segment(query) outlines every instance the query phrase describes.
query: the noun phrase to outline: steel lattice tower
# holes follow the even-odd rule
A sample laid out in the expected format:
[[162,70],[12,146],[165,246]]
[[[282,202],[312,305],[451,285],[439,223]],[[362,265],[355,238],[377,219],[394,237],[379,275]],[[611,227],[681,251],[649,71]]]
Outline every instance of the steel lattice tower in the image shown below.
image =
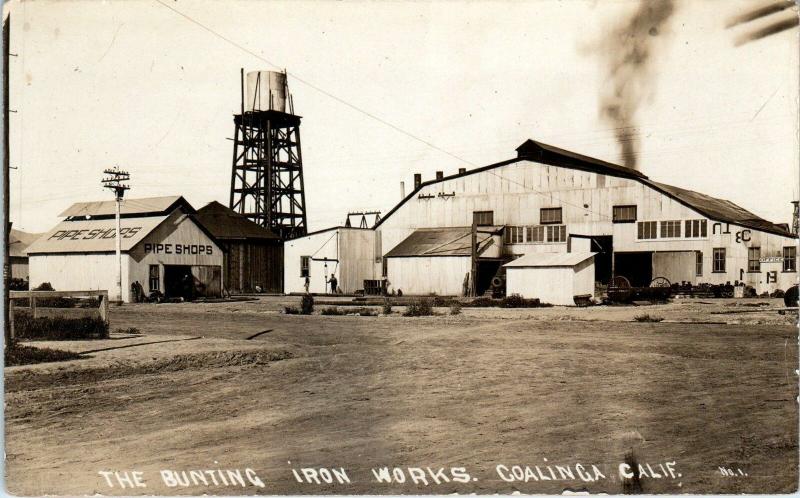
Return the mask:
[[294,114],[293,102],[287,86],[285,73],[263,72],[249,73],[247,95],[245,100],[244,72],[242,70],[242,100],[241,113],[234,116],[235,130],[230,199],[230,208],[258,224],[271,230],[285,240],[305,235],[307,231],[300,136],[299,129],[301,118]]

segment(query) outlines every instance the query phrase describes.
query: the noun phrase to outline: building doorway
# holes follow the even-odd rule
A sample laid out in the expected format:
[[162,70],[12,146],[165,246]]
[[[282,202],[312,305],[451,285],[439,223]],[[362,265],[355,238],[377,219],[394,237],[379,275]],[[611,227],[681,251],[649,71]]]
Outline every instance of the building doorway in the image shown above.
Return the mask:
[[191,300],[195,298],[194,287],[194,280],[192,274],[192,267],[188,265],[164,265],[164,293],[166,298],[175,298],[180,297],[186,300]]
[[614,254],[614,274],[617,276],[624,276],[630,282],[631,286],[638,287],[648,287],[653,278],[652,271],[652,252],[624,252]]
[[507,261],[496,259],[479,259],[477,262],[477,275],[475,283],[476,287],[476,296],[481,296],[492,289],[492,281],[495,276],[498,276],[504,272],[504,270],[501,265]]

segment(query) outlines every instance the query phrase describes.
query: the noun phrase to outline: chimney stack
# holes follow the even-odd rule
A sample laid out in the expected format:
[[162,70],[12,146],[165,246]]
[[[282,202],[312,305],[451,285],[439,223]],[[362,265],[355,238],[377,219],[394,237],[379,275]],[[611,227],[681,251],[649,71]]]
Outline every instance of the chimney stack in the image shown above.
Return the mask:
[[405,197],[405,188],[404,181],[401,181],[400,184],[400,198],[402,201]]
[[420,173],[415,173],[414,176],[414,188],[415,190],[419,188],[420,187],[422,182]]
[[466,168],[462,167],[458,169],[458,174],[462,174],[466,173]]
[[792,201],[793,208],[792,225],[791,231],[794,235],[798,235],[798,232],[800,232],[800,201]]
[[436,174],[436,180],[440,180],[443,179],[443,171],[437,171]]

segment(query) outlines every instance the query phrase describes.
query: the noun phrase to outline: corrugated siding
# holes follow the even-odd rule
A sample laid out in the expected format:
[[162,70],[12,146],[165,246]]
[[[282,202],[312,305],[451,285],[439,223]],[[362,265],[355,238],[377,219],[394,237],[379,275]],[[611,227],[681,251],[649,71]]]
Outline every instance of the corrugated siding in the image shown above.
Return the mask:
[[404,295],[427,295],[431,294],[460,296],[463,292],[463,284],[465,275],[470,272],[470,257],[394,257],[388,259],[388,270],[389,290],[402,290]]
[[247,241],[231,241],[227,247],[228,251],[224,254],[225,282],[225,287],[229,292],[238,293],[246,293],[255,292],[255,286],[259,286],[263,292],[276,293],[282,292],[283,274],[283,251],[280,243],[263,243]]

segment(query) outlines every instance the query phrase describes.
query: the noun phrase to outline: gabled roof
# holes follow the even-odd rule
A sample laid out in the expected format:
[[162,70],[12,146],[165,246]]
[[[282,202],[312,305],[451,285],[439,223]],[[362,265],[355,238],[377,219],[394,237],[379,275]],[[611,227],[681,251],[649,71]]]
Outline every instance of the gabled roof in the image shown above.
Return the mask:
[[[123,199],[120,210],[122,216],[139,215],[168,215],[175,209],[181,207],[185,213],[190,214],[195,212],[194,208],[180,195],[144,198],[133,198]],[[116,202],[112,200],[102,201],[75,203],[59,215],[60,217],[75,218],[83,218],[87,216],[94,218],[115,217]]]
[[[471,256],[470,242],[471,238],[471,227],[448,227],[446,228],[429,228],[416,230],[386,254],[385,257],[411,257],[434,256]],[[478,240],[478,255],[488,248],[492,234],[499,233],[501,227],[479,227],[477,236]]]
[[522,256],[502,266],[505,267],[519,268],[526,267],[573,267],[592,257],[598,253],[591,252],[587,253],[530,253]]
[[268,229],[263,227],[216,201],[213,201],[196,212],[195,219],[209,231],[216,238],[222,240],[242,240],[246,239],[273,240],[279,240],[280,237]]
[[37,234],[20,231],[21,230],[11,229],[9,239],[9,257],[27,257],[27,248],[43,234]]
[[655,182],[639,171],[528,139],[517,148],[517,158],[512,159],[469,170],[465,172],[423,182],[395,206],[373,228],[378,227],[391,217],[393,213],[409,200],[416,196],[420,190],[430,185],[491,170],[523,161],[534,161],[546,164],[635,180],[654,189],[684,205],[715,221],[734,224],[753,229],[788,237],[798,237],[779,225],[765,220],[727,200],[720,199],[681,188]]

